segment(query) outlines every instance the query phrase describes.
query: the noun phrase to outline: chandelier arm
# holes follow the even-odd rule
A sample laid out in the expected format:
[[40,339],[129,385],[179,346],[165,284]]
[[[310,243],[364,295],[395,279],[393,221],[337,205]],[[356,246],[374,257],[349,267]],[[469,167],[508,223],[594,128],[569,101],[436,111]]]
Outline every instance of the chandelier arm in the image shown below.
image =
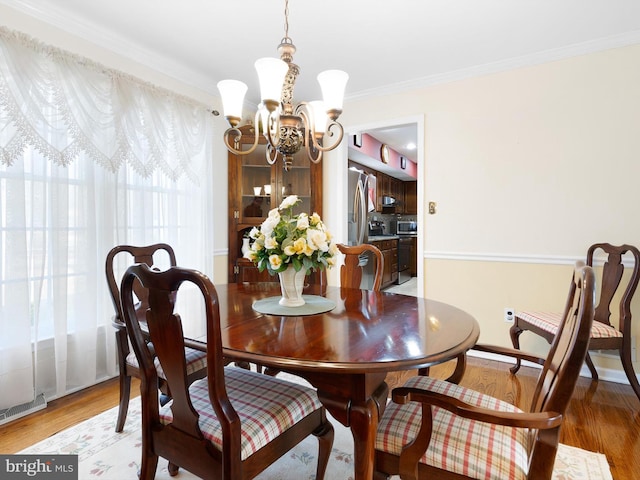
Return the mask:
[[237,128],[231,128],[227,129],[224,134],[224,142],[227,149],[231,152],[237,155],[247,155],[255,151],[257,147],[258,143],[258,136],[254,134],[254,142],[251,147],[247,150],[241,150],[231,145],[230,140],[231,134],[233,134],[234,141],[233,144],[238,146],[239,141],[242,136],[242,132]]
[[278,147],[280,140],[279,136],[280,122],[280,116],[276,109],[276,111],[270,113],[267,120],[267,126],[265,129],[264,134],[267,139],[269,145],[276,149]]
[[305,142],[305,149],[309,160],[317,165],[321,161],[323,156],[323,152],[321,149],[315,148],[316,147],[312,144],[316,144],[315,139],[311,145],[312,142]]
[[[344,134],[344,130],[341,124],[334,120],[331,119],[326,129],[326,133],[318,139],[315,134],[316,132],[314,121],[314,116],[310,112],[310,105],[306,102],[302,102],[296,106],[295,113],[300,116],[303,120],[306,131],[306,137],[311,140],[305,143],[312,143],[314,149],[323,152],[331,151],[339,145],[343,138]],[[337,132],[338,137],[332,144],[326,147],[323,147],[319,140],[325,136],[332,137],[337,134],[332,131],[334,128],[338,129]]]
[[[228,150],[237,155],[241,156],[250,154],[255,151],[258,145],[260,133],[259,135],[259,127],[254,127],[253,139],[253,143],[248,150],[242,150],[231,145],[230,138],[233,133],[233,145],[240,145],[240,140],[243,135],[242,131],[236,127],[231,127],[224,132],[224,142]],[[256,112],[254,121],[254,125],[258,126],[259,116],[259,112]]]
[[[338,135],[334,142],[327,146],[322,146],[318,140],[312,135],[309,136],[312,138],[314,148],[322,152],[330,151],[336,148],[341,142],[343,138],[344,134],[344,130],[341,124],[335,121],[331,121],[328,125],[326,130],[325,137],[334,137],[334,135]],[[337,130],[336,134],[333,132],[334,126]]]
[[[325,136],[332,137],[335,135],[338,135],[333,144],[327,147],[321,147],[321,151],[328,151],[332,150],[338,146],[341,142],[344,136],[344,130],[342,125],[338,122],[334,120],[331,120],[327,127]],[[334,126],[337,130],[336,134],[333,132]]]
[[265,154],[266,160],[269,165],[272,165],[276,163],[278,153],[276,149],[274,148],[269,144],[268,144],[266,149],[265,150]]
[[309,106],[307,102],[302,102],[296,106],[295,112],[302,120],[305,139],[304,144],[308,159],[312,162],[318,164],[322,159],[323,153],[320,146],[315,137],[315,128],[313,115],[309,115]]

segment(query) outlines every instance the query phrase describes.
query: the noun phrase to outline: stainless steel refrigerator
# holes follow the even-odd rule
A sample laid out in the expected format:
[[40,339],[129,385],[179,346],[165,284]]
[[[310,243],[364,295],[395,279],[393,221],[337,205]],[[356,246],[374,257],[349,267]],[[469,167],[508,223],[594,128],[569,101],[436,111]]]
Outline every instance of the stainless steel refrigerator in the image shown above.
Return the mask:
[[[372,192],[372,182],[375,182],[375,177],[372,178],[363,171],[353,168],[348,168],[348,245],[359,245],[364,243],[368,243],[368,212],[374,210],[375,206],[371,200]],[[366,289],[371,289],[373,284],[375,262],[368,252],[361,255],[359,263],[363,270],[361,288]],[[375,192],[372,197],[375,198]]]

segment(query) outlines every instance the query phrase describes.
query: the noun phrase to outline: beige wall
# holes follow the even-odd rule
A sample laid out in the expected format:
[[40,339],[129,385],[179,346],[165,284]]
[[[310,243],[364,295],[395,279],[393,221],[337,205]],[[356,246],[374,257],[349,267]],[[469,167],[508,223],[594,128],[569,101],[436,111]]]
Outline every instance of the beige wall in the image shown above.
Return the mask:
[[[346,103],[342,118],[346,126],[367,124],[407,116],[424,115],[424,135],[423,202],[437,201],[439,213],[427,216],[424,206],[420,219],[423,225],[424,295],[449,302],[471,312],[481,323],[481,341],[509,345],[508,326],[503,320],[503,307],[562,309],[574,259],[585,257],[588,246],[596,242],[640,244],[640,222],[636,221],[640,192],[636,185],[640,172],[640,44],[422,89],[416,91]],[[541,354],[546,352],[546,343],[524,333],[523,344]],[[611,377],[624,377],[619,362],[607,362]],[[634,312],[640,317],[640,293],[634,304]],[[633,329],[637,339],[640,334],[640,320]]]

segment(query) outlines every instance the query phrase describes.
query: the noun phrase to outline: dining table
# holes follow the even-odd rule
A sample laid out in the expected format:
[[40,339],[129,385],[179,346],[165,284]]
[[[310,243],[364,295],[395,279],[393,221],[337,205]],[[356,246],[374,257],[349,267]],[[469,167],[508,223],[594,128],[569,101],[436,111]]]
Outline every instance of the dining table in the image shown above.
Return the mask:
[[[384,292],[319,285],[306,285],[303,296],[307,303],[301,307],[279,307],[280,287],[278,283],[244,283],[240,284],[220,284],[215,286],[219,303],[223,353],[230,361],[255,364],[272,372],[287,372],[303,378],[316,388],[319,399],[335,419],[351,430],[354,442],[354,479],[359,480],[372,480],[374,471],[375,440],[379,419],[385,408],[389,389],[385,381],[386,373],[414,369],[426,374],[430,366],[458,358],[458,363],[450,380],[458,382],[464,371],[465,352],[475,345],[479,336],[479,323],[468,313],[452,305],[431,299]],[[205,339],[191,339],[192,346],[206,348]]]

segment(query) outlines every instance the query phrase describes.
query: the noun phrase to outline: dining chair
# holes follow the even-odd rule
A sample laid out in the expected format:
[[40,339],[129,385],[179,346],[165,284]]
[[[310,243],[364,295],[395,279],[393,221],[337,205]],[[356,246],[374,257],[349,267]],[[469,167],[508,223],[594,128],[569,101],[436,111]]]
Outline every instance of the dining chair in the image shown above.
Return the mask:
[[379,291],[382,283],[384,266],[384,259],[382,253],[376,246],[369,244],[362,244],[354,246],[349,246],[342,244],[337,244],[338,249],[345,255],[343,264],[340,271],[340,286],[348,288],[360,288],[363,273],[363,269],[361,263],[361,255],[367,252],[372,253],[375,263],[375,273],[373,285],[371,289],[375,291]]
[[[594,258],[604,257],[604,264],[598,277],[600,285],[599,299],[595,312],[595,316],[590,338],[589,350],[617,350],[625,373],[636,395],[640,401],[640,386],[633,366],[632,355],[631,302],[637,287],[640,276],[640,251],[636,247],[629,245],[614,246],[608,243],[596,243],[588,249],[586,261],[587,265],[593,266]],[[558,313],[539,311],[522,311],[515,314],[514,323],[510,329],[510,335],[514,348],[520,349],[519,337],[525,331],[530,331],[544,338],[551,344],[558,331],[561,317]],[[598,373],[588,352],[585,361],[593,379],[598,380]],[[614,301],[618,302],[618,311],[617,326],[610,321]],[[626,274],[624,260],[625,253],[633,262]],[[511,370],[515,374],[522,363],[518,360]]]
[[[319,442],[316,478],[323,479],[332,447],[334,430],[314,389],[237,367],[227,366],[223,356],[219,306],[215,287],[207,277],[198,271],[176,267],[161,272],[152,270],[145,264],[130,266],[123,278],[121,292],[124,319],[131,342],[141,368],[142,430],[142,458],[139,479],[146,480],[154,479],[159,456],[168,459],[170,476],[176,475],[180,466],[202,479],[248,479],[254,477],[309,435],[315,435]],[[174,313],[176,298],[190,287],[194,287],[205,311],[206,322],[207,376],[189,385],[186,379],[185,339],[180,315]],[[149,306],[144,330],[134,304],[134,286],[137,281],[148,290]],[[156,359],[162,367],[173,399],[162,407],[158,404],[158,374],[148,338],[152,344]]]
[[529,411],[525,412],[509,403],[446,381],[424,376],[411,377],[402,387],[392,390],[392,400],[382,415],[377,433],[375,461],[376,479],[382,479],[397,473],[404,480],[434,478],[441,480],[469,478],[476,479],[547,480],[551,478],[559,440],[560,427],[587,352],[594,311],[595,281],[593,269],[578,261],[575,268],[561,323],[546,360],[509,348],[480,345],[474,347],[481,351],[533,361],[542,365]]
[[[119,245],[110,250],[106,258],[105,266],[106,276],[110,294],[115,310],[115,314],[112,321],[115,331],[119,368],[120,395],[118,416],[115,429],[117,433],[123,430],[127,415],[132,377],[141,378],[140,368],[136,356],[131,350],[122,313],[119,285],[120,276],[116,277],[116,271],[124,272],[129,265],[137,263],[144,263],[152,267],[159,262],[163,262],[167,266],[176,266],[176,259],[174,251],[170,245],[161,243],[145,246]],[[206,376],[206,353],[187,347],[185,353],[187,360],[187,379],[189,383]],[[148,305],[147,293],[137,285],[136,294],[139,301],[135,307],[139,316],[143,317]],[[166,397],[171,397],[162,373],[160,371],[158,387]]]

